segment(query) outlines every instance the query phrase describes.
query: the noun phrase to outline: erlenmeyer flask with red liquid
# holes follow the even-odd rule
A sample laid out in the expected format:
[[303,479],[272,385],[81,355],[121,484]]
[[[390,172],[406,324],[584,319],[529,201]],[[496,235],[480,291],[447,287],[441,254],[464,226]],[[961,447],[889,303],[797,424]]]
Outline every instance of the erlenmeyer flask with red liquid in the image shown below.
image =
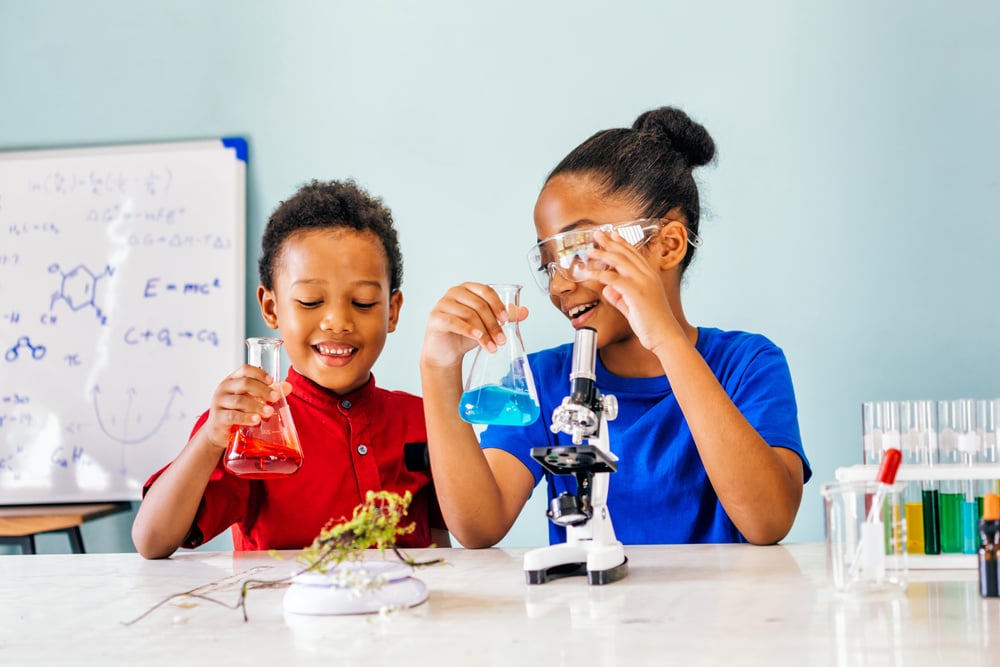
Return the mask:
[[268,373],[275,381],[273,388],[279,395],[279,399],[273,403],[274,413],[268,418],[253,426],[243,426],[234,431],[232,439],[224,455],[224,466],[231,473],[240,477],[255,479],[267,479],[291,474],[298,471],[304,457],[288,404],[283,391],[279,373],[281,338],[247,338],[248,363],[259,367]]

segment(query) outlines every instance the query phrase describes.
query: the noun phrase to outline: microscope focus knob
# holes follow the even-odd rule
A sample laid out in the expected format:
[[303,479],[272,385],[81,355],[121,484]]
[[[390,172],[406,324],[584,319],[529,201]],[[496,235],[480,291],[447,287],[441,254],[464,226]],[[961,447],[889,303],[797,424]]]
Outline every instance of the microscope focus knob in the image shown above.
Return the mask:
[[614,421],[618,415],[618,402],[615,395],[604,395],[602,398],[602,409],[608,421]]

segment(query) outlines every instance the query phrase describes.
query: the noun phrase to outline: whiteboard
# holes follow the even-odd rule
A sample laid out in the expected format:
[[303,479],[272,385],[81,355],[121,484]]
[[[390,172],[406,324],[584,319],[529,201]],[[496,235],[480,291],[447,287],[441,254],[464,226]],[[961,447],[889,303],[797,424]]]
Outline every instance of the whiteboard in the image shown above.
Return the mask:
[[171,460],[185,444],[196,417],[207,408],[216,385],[242,362],[245,314],[246,141],[236,139],[0,153],[0,504],[138,500],[146,477]]

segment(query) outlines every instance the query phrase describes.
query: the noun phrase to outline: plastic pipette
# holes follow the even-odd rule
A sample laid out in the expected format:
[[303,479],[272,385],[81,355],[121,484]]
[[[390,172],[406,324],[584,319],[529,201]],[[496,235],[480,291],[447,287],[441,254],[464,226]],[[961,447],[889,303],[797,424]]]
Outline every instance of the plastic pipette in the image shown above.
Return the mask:
[[870,557],[865,560],[873,560],[880,555],[884,555],[884,535],[881,525],[881,518],[882,506],[886,493],[890,490],[894,482],[902,457],[901,450],[894,448],[885,449],[876,480],[878,484],[873,496],[865,522],[861,529],[861,537],[849,569],[849,578],[852,579],[860,566],[863,554]]

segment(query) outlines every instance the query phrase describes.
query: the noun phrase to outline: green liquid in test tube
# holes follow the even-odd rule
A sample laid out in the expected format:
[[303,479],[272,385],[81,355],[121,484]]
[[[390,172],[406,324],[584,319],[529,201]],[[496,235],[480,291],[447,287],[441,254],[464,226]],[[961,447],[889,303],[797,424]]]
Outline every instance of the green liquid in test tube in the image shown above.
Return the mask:
[[[940,498],[941,544],[941,552],[946,553],[960,553],[962,549],[962,531],[961,508],[963,500],[962,492],[942,491]],[[948,487],[958,486],[958,481],[948,480],[942,483]]]
[[924,549],[926,555],[937,555],[941,553],[940,527],[940,502],[939,491],[935,481],[923,482],[922,499],[922,514],[924,530]]
[[[923,466],[932,467],[939,462],[938,427],[938,414],[936,401],[928,400],[913,400],[902,403],[902,430],[910,452],[911,460]],[[940,494],[938,482],[931,480],[920,481],[920,510],[911,517],[908,510],[908,529],[919,513],[922,531],[923,553],[930,555],[941,554],[940,512]]]
[[[956,479],[941,480],[940,488],[941,552],[946,553],[962,553],[962,540],[961,505],[964,497],[960,481]],[[939,442],[941,464],[957,464],[961,462],[959,455],[957,433],[955,427],[960,418],[960,401],[939,401],[939,425],[940,429]]]

